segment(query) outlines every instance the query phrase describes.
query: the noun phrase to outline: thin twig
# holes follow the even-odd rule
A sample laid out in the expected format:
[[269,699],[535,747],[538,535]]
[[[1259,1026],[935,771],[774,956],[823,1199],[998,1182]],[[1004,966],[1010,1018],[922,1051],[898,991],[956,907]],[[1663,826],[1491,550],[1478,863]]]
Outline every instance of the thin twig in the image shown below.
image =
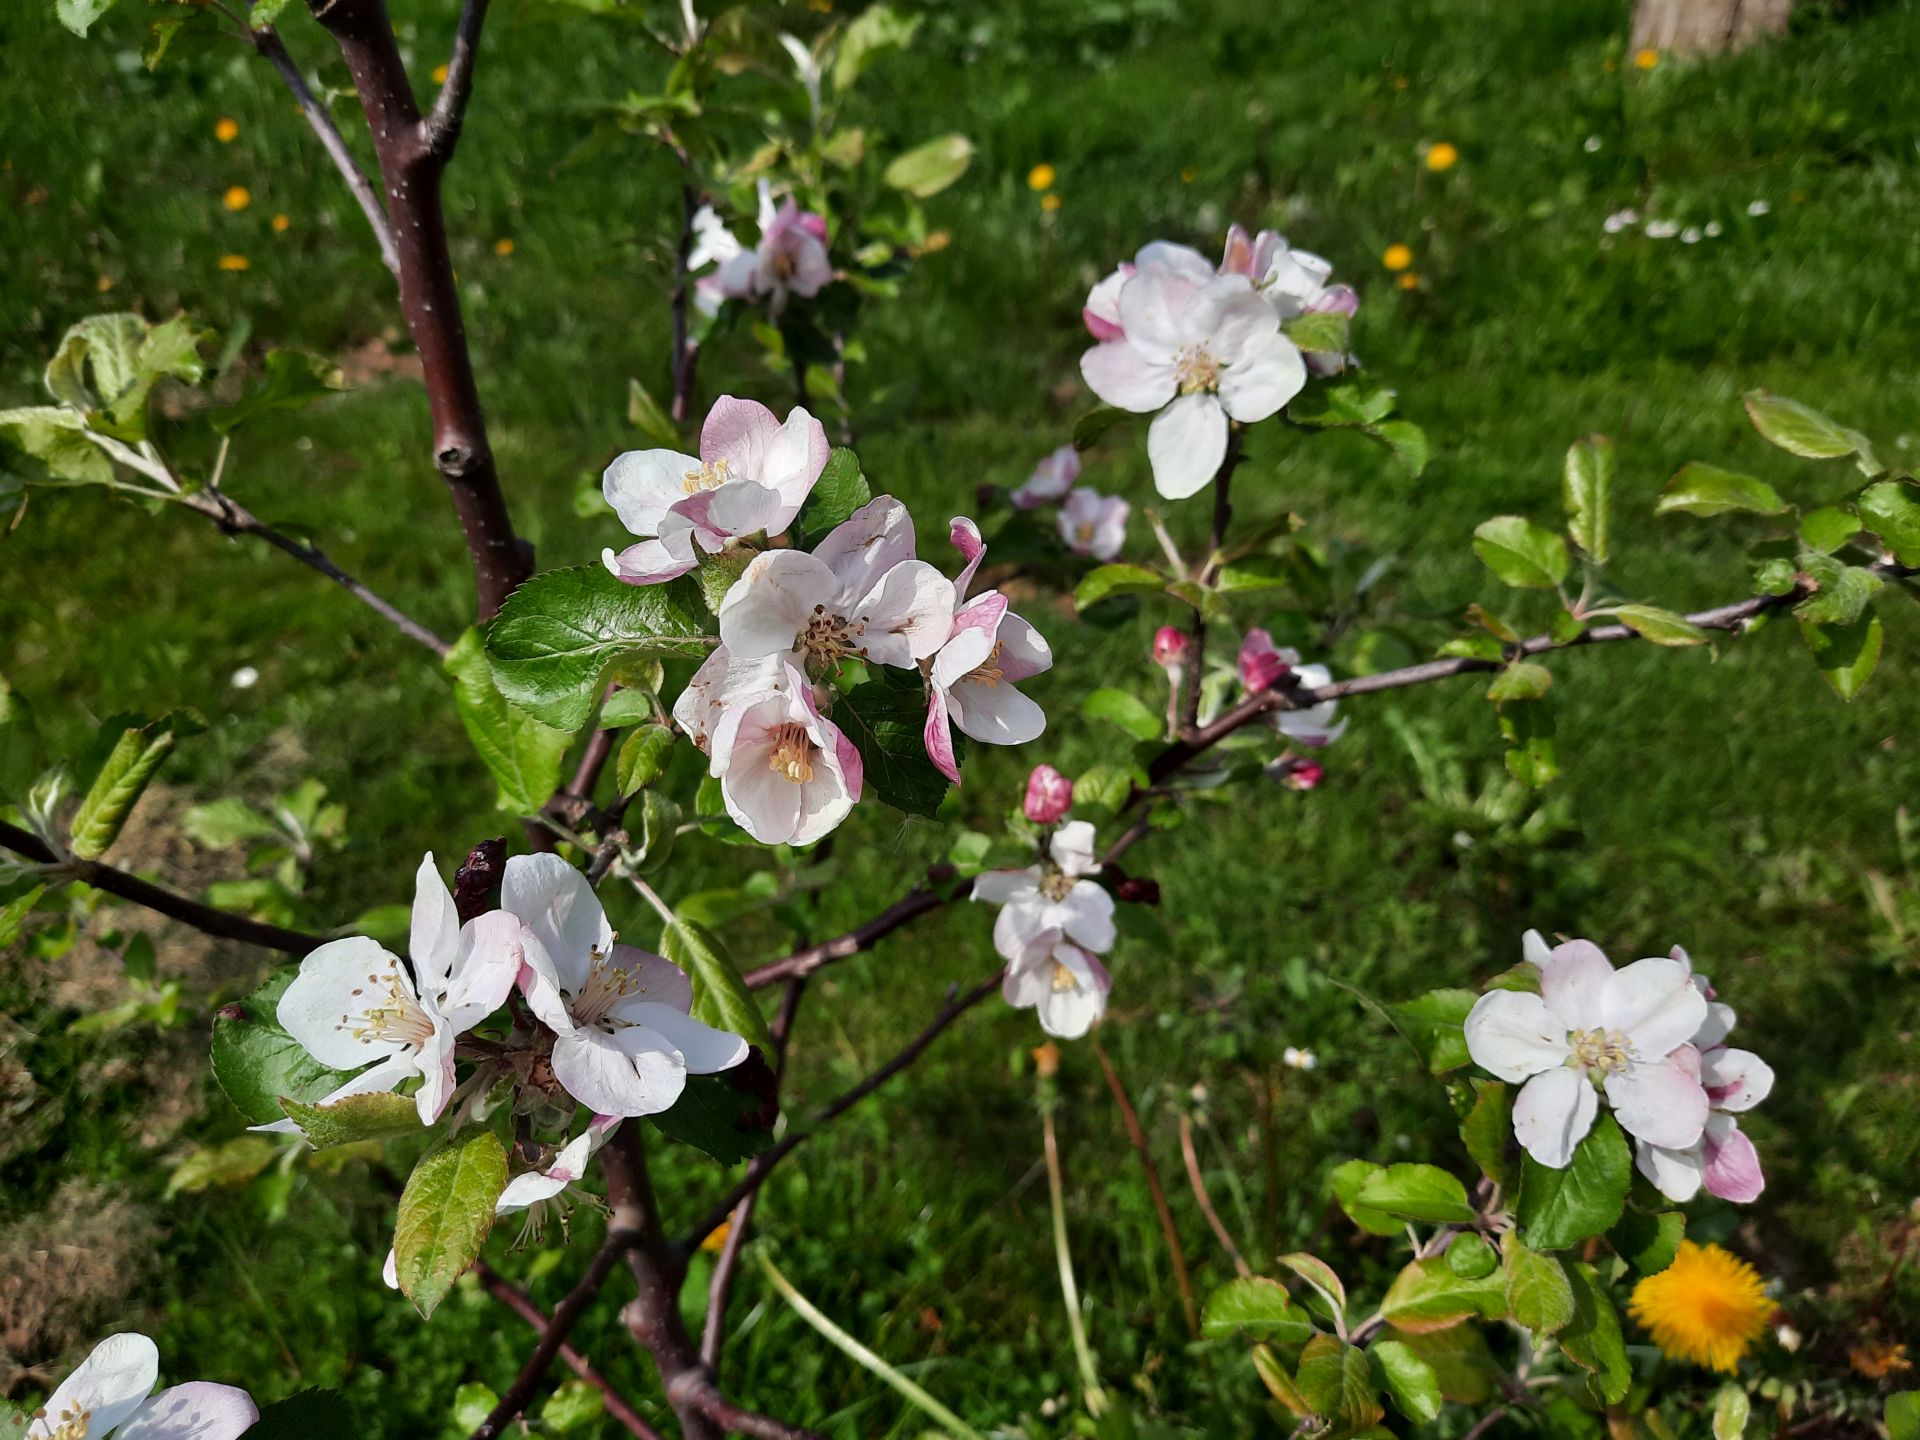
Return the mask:
[[1183,1158],[1190,1183],[1202,1212],[1240,1277],[1245,1278],[1253,1273],[1214,1208],[1204,1182],[1193,1140],[1192,1126],[1188,1115],[1182,1114],[1178,1119]]
[[[1200,586],[1210,586],[1215,578],[1232,514],[1229,486],[1242,455],[1239,428],[1235,426],[1230,429],[1226,452],[1214,480],[1214,508],[1207,552],[1198,577]],[[1196,731],[1199,724],[1199,707],[1205,679],[1205,655],[1207,631],[1203,605],[1195,604],[1190,625],[1183,729],[1186,734]]]
[[[558,1351],[560,1358],[583,1380],[601,1393],[606,1412],[640,1440],[664,1440],[659,1432],[649,1425],[628,1402],[582,1353],[569,1344],[563,1344]],[[475,1262],[475,1272],[482,1286],[543,1336],[551,1321],[532,1299],[493,1269],[485,1259]]]
[[1503,1405],[1496,1407],[1483,1416],[1462,1436],[1462,1440],[1478,1440],[1490,1430],[1492,1426],[1508,1414],[1508,1407]]
[[1131,1145],[1139,1158],[1164,1237],[1168,1246],[1177,1285],[1190,1333],[1197,1338],[1200,1332],[1198,1311],[1195,1303],[1187,1260],[1164,1191],[1157,1165],[1153,1158],[1137,1113],[1104,1047],[1095,1038],[1093,1048],[1110,1090],[1121,1112]]
[[239,941],[301,957],[325,942],[323,938],[265,923],[208,906],[100,862],[61,857],[29,831],[0,820],[0,846],[36,862],[59,867],[57,879],[77,881],[182,922],[215,937]]
[[488,8],[488,0],[465,0],[457,26],[454,44],[446,68],[445,79],[433,105],[422,123],[423,136],[429,153],[444,161],[451,158],[459,138],[466,110],[471,97],[480,36]]
[[758,989],[780,981],[808,975],[830,963],[859,953],[910,921],[941,906],[946,900],[937,888],[952,878],[952,868],[943,864],[929,868],[926,886],[916,889],[865,924],[837,938],[795,952],[781,960],[747,971],[743,978],[749,989]]

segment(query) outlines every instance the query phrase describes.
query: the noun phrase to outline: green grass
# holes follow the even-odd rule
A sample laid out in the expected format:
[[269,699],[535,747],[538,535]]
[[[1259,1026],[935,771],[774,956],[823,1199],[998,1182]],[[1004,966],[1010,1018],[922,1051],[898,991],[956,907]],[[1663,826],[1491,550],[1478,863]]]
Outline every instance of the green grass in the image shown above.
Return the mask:
[[[1437,447],[1418,483],[1358,440],[1260,433],[1236,493],[1244,515],[1297,510],[1318,533],[1395,560],[1377,618],[1390,641],[1424,655],[1492,585],[1466,545],[1476,521],[1509,510],[1552,521],[1565,445],[1594,430],[1615,438],[1622,466],[1613,579],[1635,595],[1684,610],[1742,594],[1749,525],[1651,517],[1659,486],[1694,457],[1752,470],[1802,502],[1840,495],[1850,476],[1770,452],[1745,426],[1738,395],[1763,385],[1820,405],[1904,461],[1914,420],[1920,253],[1912,243],[1920,5],[1812,17],[1787,41],[1710,67],[1633,70],[1615,3],[1083,8],[1059,3],[934,12],[915,49],[876,66],[860,120],[902,142],[961,129],[980,147],[966,181],[929,206],[954,243],[923,262],[899,304],[869,309],[868,364],[852,382],[867,474],[916,508],[927,556],[982,482],[1015,484],[1089,403],[1075,371],[1085,287],[1148,237],[1215,245],[1227,221],[1278,225],[1363,290],[1354,346]],[[1167,903],[1128,915],[1104,1039],[1148,1123],[1202,1287],[1229,1274],[1180,1179],[1172,1116],[1205,1086],[1202,1149],[1215,1199],[1251,1257],[1315,1244],[1358,1289],[1377,1294],[1387,1253],[1327,1216],[1323,1170],[1352,1154],[1465,1164],[1410,1053],[1333,981],[1394,997],[1504,969],[1527,925],[1596,937],[1618,958],[1688,945],[1782,1079],[1753,1124],[1770,1189],[1750,1210],[1702,1205],[1694,1233],[1727,1237],[1780,1278],[1811,1351],[1770,1367],[1837,1381],[1920,1161],[1912,974],[1916,876],[1903,872],[1894,817],[1919,784],[1911,607],[1891,606],[1881,678],[1850,708],[1830,696],[1785,625],[1714,656],[1617,645],[1557,661],[1559,835],[1530,841],[1423,793],[1393,713],[1487,783],[1501,764],[1491,711],[1469,681],[1358,701],[1319,793],[1243,789],[1135,853]],[[316,866],[300,922],[325,928],[404,894],[422,848],[447,856],[504,827],[430,659],[309,571],[203,524],[84,493],[39,493],[0,551],[0,670],[71,746],[111,712],[199,704],[215,722],[166,771],[191,799],[232,791],[257,801],[310,774],[350,807],[351,843]],[[238,51],[192,55],[150,76],[131,60],[145,16],[127,4],[83,44],[29,6],[0,15],[7,205],[0,208],[0,404],[31,403],[43,361],[71,320],[106,306],[189,310],[220,329],[339,355],[399,324],[364,226],[269,71]],[[660,64],[628,26],[516,26],[498,17],[448,196],[457,260],[495,446],[516,519],[549,566],[583,563],[620,532],[572,496],[633,434],[623,419],[630,375],[662,388],[673,172],[639,142],[576,158],[590,106],[654,84]],[[779,1171],[759,1215],[799,1289],[976,1424],[1063,1433],[1039,1408],[1076,1385],[1053,1269],[1026,1017],[988,1005],[914,1070]],[[22,1010],[29,971],[72,961],[21,955],[0,972],[7,1008],[37,1036],[19,1053],[68,1117],[42,1148],[0,1164],[0,1222],[44,1207],[64,1174],[97,1175],[146,1206],[160,1232],[156,1262],[127,1283],[123,1323],[153,1327],[171,1376],[229,1379],[272,1397],[310,1383],[345,1385],[367,1435],[449,1434],[453,1388],[510,1379],[527,1334],[480,1293],[461,1293],[427,1326],[377,1284],[392,1209],[364,1167],[295,1182],[282,1220],[263,1219],[260,1189],[162,1199],[154,1155],[127,1132],[146,1092],[100,1076],[142,1033],[69,1041],[59,1009]],[[265,518],[309,528],[341,563],[448,637],[467,623],[471,581],[412,384],[384,383],[249,429],[228,470],[231,490]],[[1188,1347],[1152,1209],[1092,1056],[1068,1046],[1060,1116],[1076,1264],[1107,1383],[1207,1424],[1256,1428],[1255,1381],[1235,1346],[1214,1353],[1221,1410]],[[870,1069],[993,961],[985,909],[962,907],[833,970],[810,993],[792,1064],[796,1096],[819,1101]],[[748,1269],[724,1381],[743,1400],[847,1435],[917,1435],[922,1421],[809,1332]],[[1044,603],[1028,607],[1062,658],[1035,693],[1056,717],[1048,739],[1019,753],[973,753],[956,817],[991,829],[1038,758],[1077,773],[1114,744],[1070,713],[1074,698],[1118,675],[1152,693],[1144,646],[1158,612],[1103,633]],[[948,829],[865,806],[838,838],[813,923],[822,934],[861,918],[943,853]],[[583,1326],[580,1344],[655,1415],[665,1413],[610,1304]],[[742,332],[708,348],[702,387],[785,401]],[[756,853],[684,842],[664,883],[670,898],[742,879]],[[708,1162],[670,1150],[661,1189],[673,1218],[693,1217],[726,1182]],[[1725,231],[1696,245],[1601,233],[1601,218],[1624,205]],[[395,5],[420,82],[445,48],[451,5]],[[1137,431],[1090,456],[1087,482],[1149,499]],[[1877,1304],[1882,1334],[1920,1329],[1911,1267]],[[779,955],[791,935],[767,913],[728,932],[743,957]],[[1263,1152],[1247,1079],[1279,1075],[1277,1141]],[[599,1222],[584,1215],[577,1245],[531,1289],[551,1306]],[[315,25],[287,24],[298,57],[345,85]],[[1394,241],[1414,247],[1420,289],[1397,291],[1377,258]],[[1053,163],[1064,207],[1045,224],[1025,172]],[[208,1079],[190,1137],[238,1130]],[[1868,903],[1876,874],[1905,896],[1904,937]],[[1453,172],[1425,173],[1419,146],[1445,138],[1463,154]],[[1286,1043],[1321,1054],[1312,1076],[1275,1069]],[[163,933],[163,970],[190,941]],[[1194,539],[1204,504],[1172,517]]]

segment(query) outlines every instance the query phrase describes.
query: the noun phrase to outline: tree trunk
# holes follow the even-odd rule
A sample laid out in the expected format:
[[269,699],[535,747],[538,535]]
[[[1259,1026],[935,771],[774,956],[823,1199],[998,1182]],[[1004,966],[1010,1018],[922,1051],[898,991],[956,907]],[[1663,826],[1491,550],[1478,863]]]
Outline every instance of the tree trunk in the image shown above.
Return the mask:
[[1635,0],[1630,47],[1683,55],[1704,55],[1739,49],[1757,40],[1785,32],[1794,0]]

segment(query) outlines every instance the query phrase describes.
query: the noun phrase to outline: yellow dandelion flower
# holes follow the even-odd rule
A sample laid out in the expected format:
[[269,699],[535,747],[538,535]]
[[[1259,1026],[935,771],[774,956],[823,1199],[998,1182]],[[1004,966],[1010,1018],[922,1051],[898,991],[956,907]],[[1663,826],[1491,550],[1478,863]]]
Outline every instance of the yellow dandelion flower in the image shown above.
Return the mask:
[[1718,1246],[1682,1241],[1672,1264],[1666,1270],[1638,1281],[1629,1304],[1629,1311],[1666,1355],[1724,1372],[1733,1372],[1746,1352],[1763,1333],[1776,1306],[1765,1296],[1762,1278],[1752,1266]]
[[1063,203],[1060,196],[1054,193],[1048,193],[1041,198],[1041,208],[1048,213],[1059,211]]
[[227,210],[234,212],[245,210],[251,203],[252,198],[249,189],[243,186],[234,185],[226,190],[223,197],[223,204]]
[[1635,53],[1633,60],[1635,67],[1641,70],[1651,70],[1659,64],[1661,54],[1654,48],[1642,48]]
[[1404,291],[1411,291],[1417,289],[1420,283],[1420,277],[1414,271],[1406,271],[1399,275],[1396,282],[1399,288]]
[[1413,261],[1413,252],[1406,244],[1396,243],[1387,247],[1382,256],[1382,264],[1388,271],[1402,271],[1408,269]]
[[290,227],[290,217],[283,212],[272,217],[271,226],[275,233],[285,233]]
[[1051,164],[1043,162],[1032,167],[1027,176],[1028,187],[1036,192],[1049,190],[1054,184],[1056,179],[1056,170]]
[[510,238],[503,237],[495,242],[494,250],[497,255],[504,257],[512,255],[515,249],[515,242]]
[[1439,172],[1452,168],[1457,162],[1459,157],[1457,147],[1450,142],[1438,142],[1427,149],[1425,160],[1426,166],[1430,171]]
[[221,117],[216,123],[214,130],[215,138],[221,143],[230,143],[237,139],[239,132],[239,125],[235,120],[229,117]]
[[728,1219],[723,1221],[705,1236],[699,1245],[700,1250],[710,1253],[717,1253],[723,1249],[730,1235],[732,1221]]
[[444,85],[448,74],[448,66],[444,64],[439,64],[431,74],[435,84]]
[[246,256],[238,254],[227,254],[220,257],[218,261],[218,269],[229,272],[244,272],[250,268],[250,262]]

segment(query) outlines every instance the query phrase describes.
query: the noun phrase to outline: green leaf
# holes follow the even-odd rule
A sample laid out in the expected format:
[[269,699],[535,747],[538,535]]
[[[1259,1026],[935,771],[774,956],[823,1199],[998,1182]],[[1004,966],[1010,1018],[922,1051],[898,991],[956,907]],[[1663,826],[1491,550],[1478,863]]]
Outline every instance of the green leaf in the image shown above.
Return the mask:
[[1464,1187],[1456,1177],[1437,1167],[1424,1164],[1405,1163],[1391,1165],[1368,1176],[1360,1186],[1356,1201],[1367,1209],[1404,1219],[1432,1223],[1467,1223],[1478,1215],[1468,1200]]
[[1868,609],[1853,625],[1816,625],[1801,621],[1799,627],[1803,640],[1813,653],[1822,674],[1842,701],[1850,701],[1865,687],[1877,664],[1883,646],[1883,626],[1878,614]]
[[1501,1380],[1502,1369],[1490,1351],[1479,1328],[1469,1325],[1459,1325],[1445,1330],[1405,1335],[1400,1341],[1424,1360],[1433,1371],[1444,1399],[1460,1404],[1481,1405],[1494,1393]]
[[[208,415],[211,425],[224,435],[265,413],[300,410],[344,388],[340,368],[329,359],[293,350],[274,350],[267,353],[262,381],[234,404],[213,409]],[[256,20],[261,7],[257,0],[252,15]]]
[[1609,438],[1595,434],[1574,443],[1567,452],[1563,468],[1562,485],[1563,504],[1568,520],[1568,532],[1575,544],[1595,562],[1605,564],[1610,554],[1609,538],[1616,459]]
[[847,520],[873,497],[855,452],[843,447],[836,447],[798,515],[795,526],[798,541],[803,548],[812,549],[830,531]]
[[572,733],[592,714],[602,676],[617,661],[637,655],[705,657],[712,647],[704,632],[708,619],[694,582],[685,578],[664,585],[632,586],[617,580],[599,564],[537,574],[509,596],[487,634],[486,649],[498,688],[509,701],[549,726]]
[[1351,1436],[1379,1422],[1384,1413],[1374,1388],[1365,1352],[1330,1335],[1315,1335],[1304,1348],[1296,1373],[1296,1385],[1316,1413],[1333,1423],[1318,1433],[1332,1440],[1340,1436]]
[[1575,1305],[1572,1287],[1559,1261],[1554,1257],[1529,1248],[1510,1231],[1506,1243],[1506,1288],[1509,1313],[1514,1322],[1533,1332],[1535,1342],[1560,1330],[1574,1318]]
[[1574,1152],[1568,1167],[1556,1170],[1540,1164],[1529,1155],[1524,1155],[1517,1217],[1526,1242],[1537,1250],[1561,1250],[1610,1228],[1621,1216],[1632,1173],[1631,1152],[1611,1114],[1603,1112]]
[[455,707],[465,732],[496,783],[498,808],[518,816],[536,816],[559,786],[561,763],[570,744],[570,733],[550,726],[507,701],[497,688],[479,630],[467,629],[442,663],[453,679]]
[[349,1076],[320,1064],[279,1024],[276,1013],[279,1000],[298,972],[291,967],[279,971],[239,1004],[226,1006],[215,1017],[210,1055],[217,1080],[236,1108],[252,1124],[266,1124],[286,1118],[278,1099],[282,1094],[301,1099],[313,1099],[340,1087]]
[[1443,643],[1436,652],[1438,656],[1481,660],[1494,663],[1501,662],[1506,656],[1501,640],[1491,635],[1469,635],[1452,639]]
[[45,893],[47,887],[43,884],[38,884],[0,905],[0,948],[14,944],[28,915]]
[[1385,1339],[1376,1341],[1367,1349],[1377,1381],[1393,1398],[1396,1408],[1409,1419],[1422,1424],[1431,1422],[1439,1415],[1442,1402],[1440,1382],[1432,1367],[1405,1340]]
[[1460,1131],[1465,1148],[1486,1177],[1505,1191],[1511,1193],[1514,1179],[1509,1151],[1512,1136],[1511,1121],[1512,1093],[1504,1081],[1475,1079],[1470,1082],[1475,1095],[1474,1104],[1461,1123]]
[[1257,1374],[1272,1396],[1297,1418],[1305,1420],[1312,1414],[1311,1407],[1299,1390],[1285,1364],[1272,1348],[1263,1342],[1252,1345],[1251,1357]]
[[1754,428],[1772,444],[1804,458],[1840,458],[1851,455],[1865,446],[1863,437],[1799,402],[1761,390],[1754,390],[1744,397],[1745,405]]
[[1860,520],[1852,511],[1836,506],[1818,508],[1802,516],[1799,527],[1800,537],[1808,550],[1821,554],[1832,554],[1850,541],[1860,528]]
[[360,1433],[350,1409],[340,1394],[332,1390],[305,1389],[288,1398],[262,1408],[258,1420],[245,1432],[246,1440],[328,1440]]
[[266,1135],[244,1134],[216,1145],[195,1147],[170,1173],[165,1193],[169,1199],[180,1193],[200,1193],[217,1188],[233,1188],[247,1184],[279,1157],[282,1148]]
[[543,1433],[562,1435],[593,1425],[604,1414],[603,1394],[591,1384],[576,1377],[562,1383],[540,1409],[540,1428]]
[[1750,1400],[1745,1390],[1735,1382],[1729,1381],[1722,1386],[1715,1398],[1712,1420],[1713,1440],[1743,1440],[1750,1417]]
[[255,0],[247,16],[249,25],[255,29],[276,23],[287,6],[293,0]]
[[1499,728],[1506,742],[1505,765],[1510,775],[1536,790],[1558,778],[1556,728],[1552,707],[1542,701],[1533,703],[1503,706],[1497,711]]
[[1663,647],[1685,647],[1707,643],[1707,634],[1675,612],[1648,605],[1629,604],[1616,607],[1614,614],[1618,620],[1643,638]]
[[1536,663],[1516,661],[1510,664],[1493,679],[1486,692],[1486,698],[1497,703],[1527,702],[1540,700],[1547,694],[1552,683],[1552,673],[1545,667]]
[[1098,567],[1083,578],[1076,588],[1074,597],[1077,608],[1083,610],[1102,601],[1121,595],[1161,592],[1167,585],[1165,577],[1148,568],[1130,564],[1110,564]]
[[1654,508],[1657,515],[1679,512],[1705,517],[1740,511],[1769,515],[1782,513],[1789,507],[1772,488],[1761,480],[1700,462],[1695,462],[1682,467],[1667,484]]
[[1431,991],[1403,1004],[1384,1007],[1395,1023],[1420,1052],[1431,1073],[1440,1074],[1470,1063],[1463,1028],[1466,1016],[1478,998],[1473,991],[1462,989],[1444,988]]
[[500,1396],[490,1387],[477,1382],[468,1382],[458,1386],[453,1395],[453,1418],[455,1424],[463,1433],[478,1429],[498,1403]]
[[[947,793],[949,782],[928,756],[923,735],[928,709],[921,675],[894,667],[874,667],[866,680],[837,701],[832,718],[859,750],[863,761],[865,786],[878,798],[910,814],[933,816]],[[955,736],[956,754],[961,740]]]
[[1607,1290],[1592,1266],[1578,1261],[1567,1261],[1562,1268],[1574,1298],[1574,1316],[1558,1333],[1558,1342],[1569,1358],[1591,1373],[1588,1384],[1602,1404],[1615,1404],[1624,1398],[1632,1377],[1618,1316]]
[[77,35],[84,37],[92,23],[112,7],[114,0],[56,0],[55,13],[60,23]]
[[205,726],[192,712],[176,711],[146,726],[123,730],[70,822],[71,849],[78,858],[89,860],[100,858],[112,844],[150,780],[182,734],[196,733]]
[[1431,457],[1431,444],[1424,430],[1412,422],[1404,420],[1393,420],[1365,429],[1364,433],[1386,446],[1410,477],[1417,479],[1422,475]]
[[1884,1414],[1890,1440],[1920,1440],[1920,1390],[1893,1393],[1886,1400]]
[[832,85],[837,92],[844,92],[854,84],[875,56],[890,48],[905,48],[912,40],[923,17],[902,15],[887,4],[877,4],[862,12],[847,28],[841,39],[832,69]]
[[929,198],[954,184],[968,170],[974,151],[971,141],[959,134],[949,134],[926,142],[896,157],[882,173],[886,185],[921,199]]
[[663,407],[659,405],[645,385],[638,378],[630,378],[628,392],[628,421],[657,447],[679,452],[683,443],[678,428]]
[[428,1319],[477,1257],[495,1219],[495,1203],[508,1182],[508,1162],[504,1145],[489,1129],[471,1127],[422,1158],[411,1173],[399,1202],[394,1235],[395,1267],[399,1288]]
[[1920,565],[1920,497],[1913,486],[1892,481],[1886,481],[1868,487],[1858,498],[1860,517],[1902,565]]
[[249,841],[283,838],[283,833],[271,818],[258,812],[238,798],[230,796],[189,808],[181,817],[181,829],[197,844],[209,849],[225,849]]
[[114,476],[113,467],[103,452],[85,434],[85,418],[76,412],[58,407],[31,407],[0,412],[0,432],[24,453],[44,466],[44,474],[36,472],[19,477],[26,483],[54,487],[112,483]]
[[1109,406],[1100,406],[1082,415],[1075,421],[1072,432],[1072,442],[1076,450],[1083,451],[1091,448],[1109,431],[1134,419],[1134,413]]
[[420,1134],[423,1128],[414,1098],[382,1091],[348,1096],[330,1104],[310,1104],[288,1097],[281,1097],[281,1106],[316,1150],[343,1145]]
[[665,1135],[698,1148],[723,1165],[732,1165],[766,1149],[773,1143],[772,1127],[778,1111],[772,1102],[746,1088],[742,1072],[754,1063],[751,1057],[745,1064],[717,1075],[690,1075],[679,1099],[669,1109],[647,1118]]
[[1499,1265],[1499,1258],[1492,1246],[1482,1235],[1472,1231],[1456,1233],[1443,1255],[1449,1270],[1464,1279],[1480,1279],[1491,1273]]
[[1082,715],[1091,720],[1105,720],[1137,740],[1152,741],[1161,738],[1166,722],[1131,693],[1115,688],[1100,688],[1088,695],[1081,705]]
[[633,730],[623,743],[616,761],[616,784],[620,795],[629,796],[652,785],[662,775],[671,756],[675,740],[674,732],[665,726],[649,723]]
[[698,1020],[741,1037],[770,1057],[774,1053],[774,1044],[763,1014],[746,986],[725,942],[703,925],[687,920],[676,920],[663,929],[660,953],[691,975],[694,991],[692,1014]]
[[1445,1329],[1475,1315],[1491,1319],[1501,1318],[1506,1312],[1505,1279],[1497,1270],[1477,1279],[1455,1275],[1439,1257],[1413,1261],[1397,1276],[1381,1303],[1381,1315],[1397,1329],[1411,1333]]
[[1870,601],[1885,585],[1878,573],[1865,567],[1849,566],[1828,556],[1804,552],[1798,558],[1799,567],[1815,584],[1815,592],[1795,607],[1794,613],[1802,620],[1824,625],[1849,625],[1857,623]]
[[1277,1256],[1279,1263],[1291,1270],[1317,1292],[1327,1305],[1332,1316],[1343,1317],[1348,1302],[1343,1282],[1327,1263],[1307,1252],[1294,1252]]
[[596,723],[601,728],[616,729],[652,720],[655,713],[654,702],[655,690],[643,687],[629,688],[624,687],[610,692],[603,701]]
[[1368,1233],[1379,1235],[1400,1235],[1404,1228],[1403,1223],[1391,1216],[1361,1204],[1358,1196],[1369,1178],[1382,1171],[1383,1167],[1362,1159],[1354,1159],[1337,1166],[1329,1175],[1329,1184],[1338,1202],[1355,1224]]
[[1205,1302],[1202,1326],[1204,1333],[1215,1338],[1243,1334],[1256,1339],[1268,1339],[1283,1344],[1298,1344],[1316,1333],[1310,1316],[1292,1301],[1283,1283],[1270,1278],[1254,1276],[1230,1280],[1216,1289]]
[[153,385],[161,378],[172,377],[196,384],[205,372],[196,350],[202,337],[180,316],[154,327],[137,314],[120,313],[88,317],[69,328],[45,374],[46,387],[61,403],[88,414],[91,425],[130,442],[146,438],[146,404]]
[[727,548],[716,554],[701,554],[692,575],[707,609],[717,616],[726,598],[740,577],[756,557],[757,552],[743,547]]
[[1553,588],[1568,575],[1571,561],[1563,537],[1522,517],[1508,515],[1486,520],[1474,530],[1473,551],[1502,582],[1514,588]]
[[1685,1232],[1685,1216],[1679,1211],[1670,1211],[1650,1214],[1628,1206],[1619,1221],[1608,1233],[1608,1241],[1616,1253],[1642,1275],[1656,1274],[1670,1266]]
[[1349,320],[1346,315],[1331,311],[1324,311],[1304,315],[1284,325],[1285,334],[1299,350],[1309,353],[1345,354],[1349,341]]

